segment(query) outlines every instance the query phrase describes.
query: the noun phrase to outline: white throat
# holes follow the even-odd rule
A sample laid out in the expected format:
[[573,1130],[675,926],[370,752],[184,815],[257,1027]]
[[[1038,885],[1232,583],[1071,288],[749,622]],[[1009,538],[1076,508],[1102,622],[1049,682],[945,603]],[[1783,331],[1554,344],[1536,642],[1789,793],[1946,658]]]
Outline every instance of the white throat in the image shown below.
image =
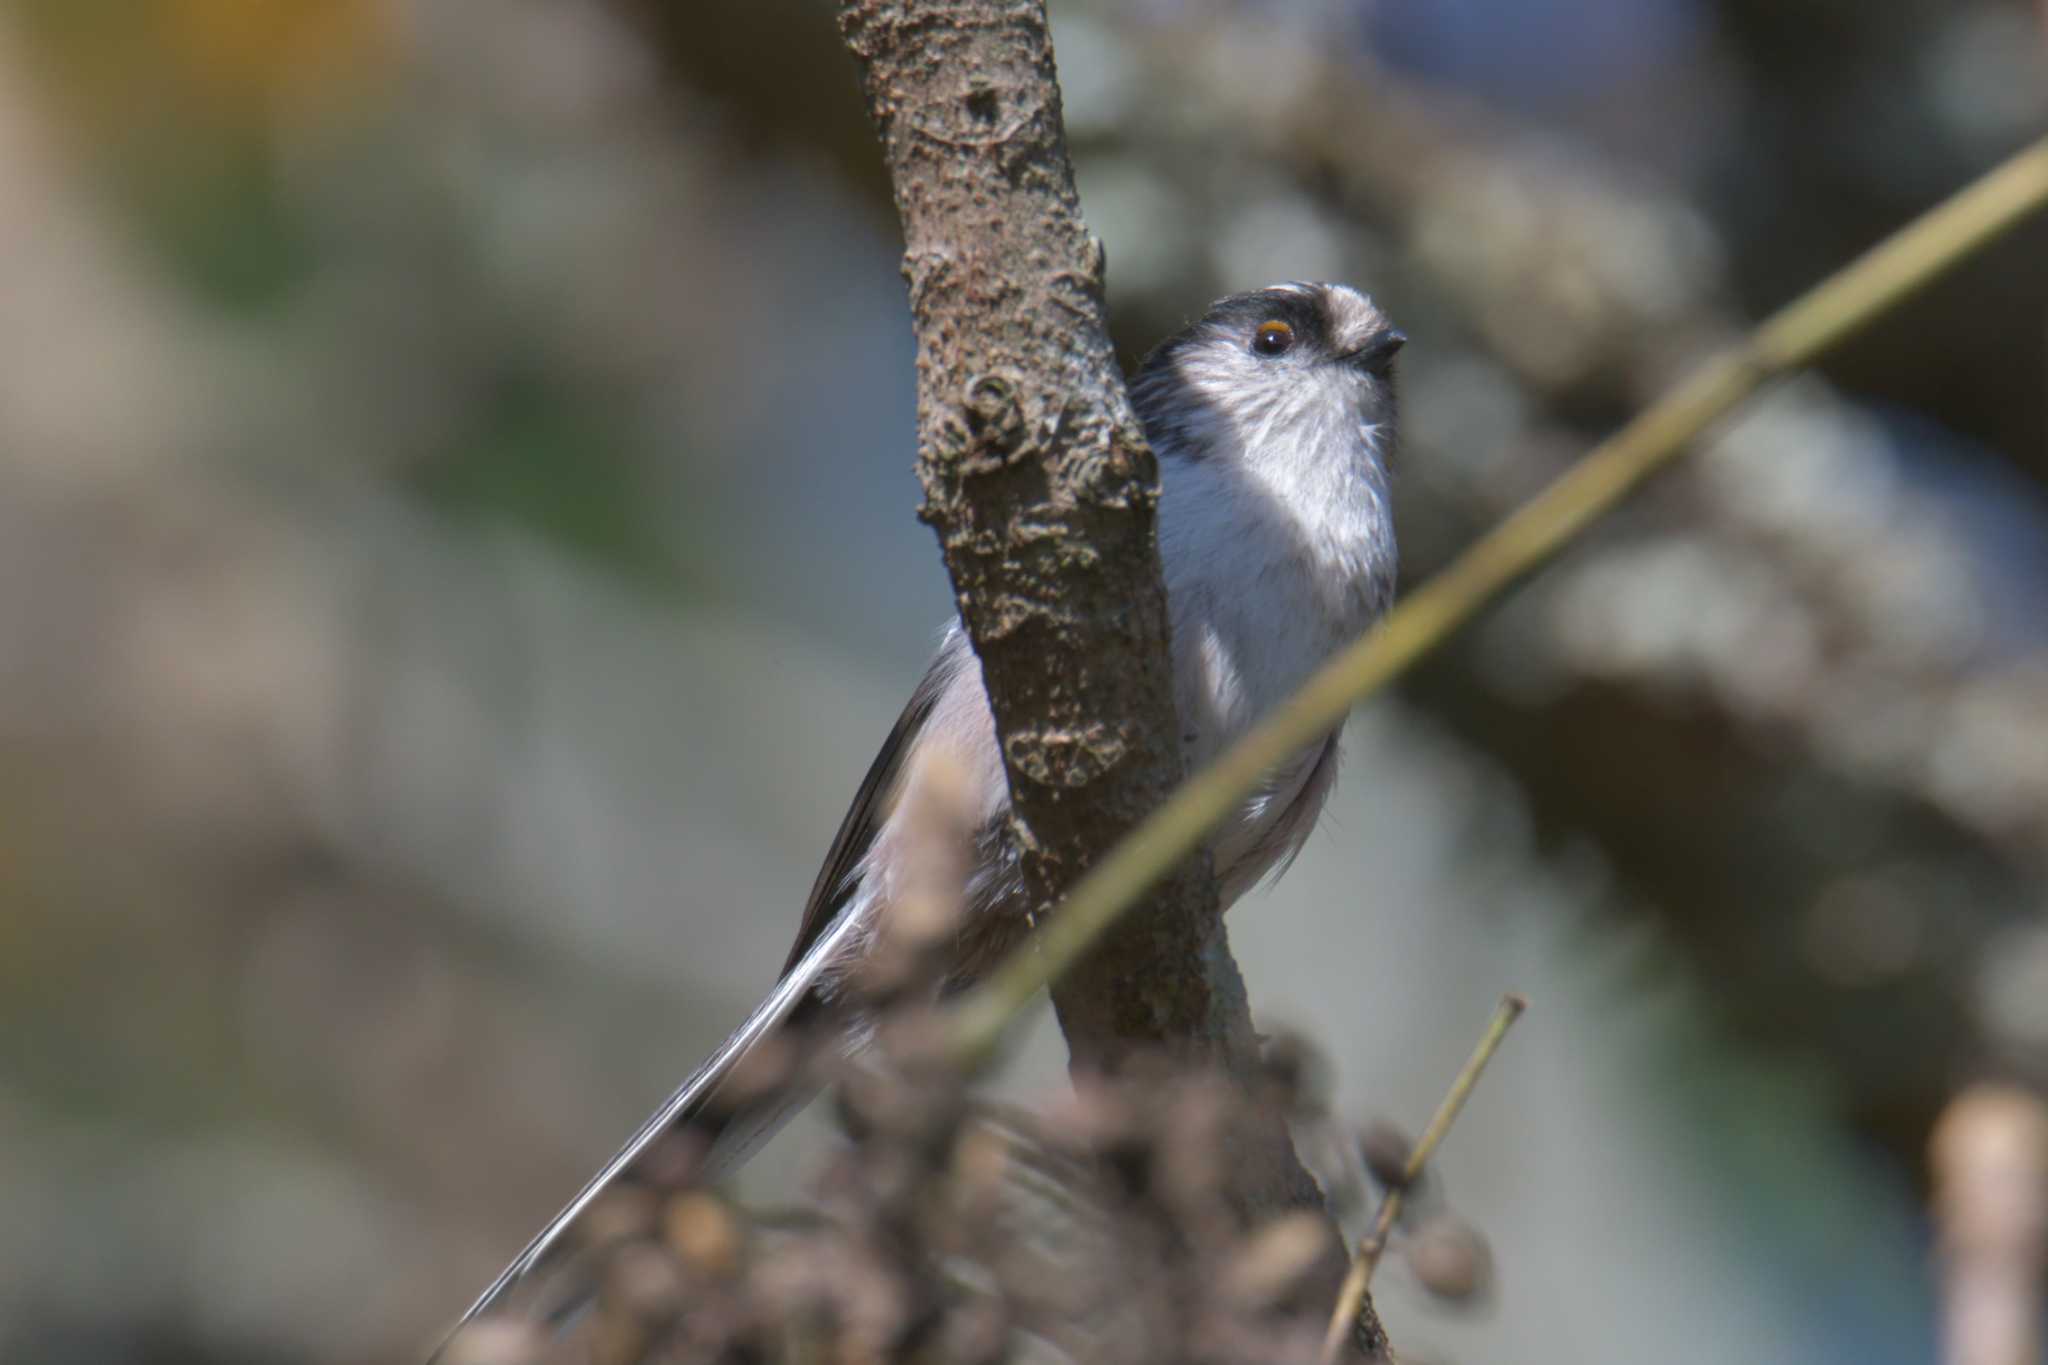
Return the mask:
[[1230,429],[1210,433],[1232,446],[1211,445],[1199,459],[1163,446],[1159,534],[1174,628],[1178,673],[1185,681],[1181,701],[1197,754],[1205,758],[1292,692],[1333,653],[1361,633],[1385,608],[1393,592],[1396,564],[1383,431],[1359,420],[1355,404],[1322,399],[1251,409]]

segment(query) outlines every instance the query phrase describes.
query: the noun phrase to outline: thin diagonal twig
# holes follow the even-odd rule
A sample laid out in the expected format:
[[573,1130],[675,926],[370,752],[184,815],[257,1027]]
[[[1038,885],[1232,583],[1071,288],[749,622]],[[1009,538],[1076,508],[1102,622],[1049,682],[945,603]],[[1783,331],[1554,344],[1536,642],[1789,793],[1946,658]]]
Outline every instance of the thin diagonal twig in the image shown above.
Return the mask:
[[1740,346],[1705,367],[1608,439],[1395,608],[1380,625],[1316,673],[1297,693],[1211,765],[1180,786],[1171,798],[1081,878],[1043,929],[957,1006],[950,1028],[951,1050],[966,1062],[987,1056],[1011,1018],[1093,946],[1126,908],[1187,855],[1271,769],[1336,725],[1354,703],[1389,684],[1517,580],[1536,569],[1654,473],[1676,459],[1699,434],[1770,380],[1804,366],[2048,204],[2048,139],[2041,140],[1909,225],[1769,318]]
[[1337,1361],[1346,1337],[1365,1300],[1370,1281],[1404,1201],[1406,1192],[1420,1177],[1425,1166],[1459,1114],[1480,1077],[1517,1018],[1526,1008],[1526,999],[1513,993],[1503,996],[1481,1038],[1410,1153],[1400,1177],[1385,1194],[1370,1232],[1361,1242],[1343,1286],[1326,1335],[1322,1359],[1327,1363]]

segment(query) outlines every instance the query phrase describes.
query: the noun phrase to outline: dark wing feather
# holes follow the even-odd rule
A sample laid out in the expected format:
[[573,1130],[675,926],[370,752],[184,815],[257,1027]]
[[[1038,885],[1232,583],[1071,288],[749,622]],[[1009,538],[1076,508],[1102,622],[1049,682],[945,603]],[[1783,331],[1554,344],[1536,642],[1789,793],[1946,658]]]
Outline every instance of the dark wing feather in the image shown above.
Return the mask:
[[903,765],[934,708],[949,675],[946,651],[941,651],[919,683],[866,774],[828,852],[807,901],[792,949],[782,970],[785,976],[802,958],[847,902],[854,888],[851,876],[867,853],[887,813]]

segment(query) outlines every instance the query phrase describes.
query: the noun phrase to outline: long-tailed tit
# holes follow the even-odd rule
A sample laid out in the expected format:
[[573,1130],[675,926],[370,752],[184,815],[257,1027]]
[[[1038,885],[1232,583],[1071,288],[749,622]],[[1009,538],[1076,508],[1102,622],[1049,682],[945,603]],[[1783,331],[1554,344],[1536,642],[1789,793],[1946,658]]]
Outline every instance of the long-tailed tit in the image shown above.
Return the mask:
[[[1131,397],[1161,468],[1157,536],[1170,613],[1177,700],[1190,768],[1212,759],[1386,609],[1394,587],[1397,554],[1390,513],[1388,461],[1396,441],[1392,363],[1405,339],[1365,295],[1344,285],[1294,283],[1227,297],[1151,353],[1131,385]],[[701,1180],[736,1167],[810,1096],[736,1105],[719,1103],[719,1090],[741,1062],[800,1013],[820,1009],[859,960],[905,872],[904,800],[942,750],[961,766],[982,837],[967,887],[967,913],[948,972],[950,985],[969,983],[1015,938],[1028,910],[1013,856],[1001,838],[1009,795],[979,663],[955,621],[857,793],[814,887],[779,982],[750,1016],[668,1099],[480,1297],[463,1321],[497,1306],[540,1265],[593,1202],[664,1136],[686,1130],[713,1144]],[[1293,857],[1317,822],[1338,766],[1335,730],[1289,759],[1212,834],[1211,847],[1225,905]]]

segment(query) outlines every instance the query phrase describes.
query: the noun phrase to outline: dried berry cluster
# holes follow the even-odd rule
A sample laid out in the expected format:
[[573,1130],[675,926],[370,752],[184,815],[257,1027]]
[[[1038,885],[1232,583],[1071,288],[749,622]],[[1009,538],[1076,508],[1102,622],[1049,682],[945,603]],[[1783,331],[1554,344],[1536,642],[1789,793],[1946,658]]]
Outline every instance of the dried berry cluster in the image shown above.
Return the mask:
[[[1341,1140],[1322,1106],[1314,1054],[1292,1037],[1269,1047],[1269,1068],[1250,1084],[1145,1065],[1033,1111],[970,1103],[961,1073],[932,1063],[917,1043],[933,1017],[902,996],[876,1027],[877,1045],[861,1065],[807,1059],[837,1073],[835,1111],[846,1140],[824,1168],[802,1213],[755,1217],[691,1180],[692,1154],[675,1145],[585,1218],[576,1253],[555,1272],[563,1296],[594,1284],[595,1304],[563,1333],[542,1326],[550,1312],[474,1324],[448,1347],[447,1365],[537,1365],[541,1362],[928,1362],[961,1365],[1021,1360],[1228,1362],[1316,1362],[1332,1304],[1312,1272],[1332,1233],[1322,1211],[1296,1211],[1247,1230],[1219,1194],[1235,1128],[1248,1104],[1284,1105],[1343,1158],[1328,1178],[1334,1208],[1363,1208],[1374,1171],[1398,1175],[1404,1140],[1383,1127]],[[1475,1233],[1422,1198],[1426,1213],[1406,1245],[1417,1279],[1453,1298],[1482,1288],[1487,1257]]]
[[[1317,1362],[1335,1299],[1326,1274],[1334,1229],[1325,1209],[1301,1209],[1251,1225],[1225,1201],[1225,1169],[1252,1114],[1283,1110],[1323,1152],[1331,1209],[1355,1212],[1406,1163],[1405,1140],[1379,1129],[1366,1143],[1342,1134],[1329,1117],[1322,1059],[1297,1036],[1270,1040],[1260,1074],[1234,1079],[1142,1058],[1035,1111],[972,1101],[967,1072],[947,1060],[944,1013],[932,1004],[958,929],[959,841],[943,799],[914,824],[932,835],[858,980],[846,983],[838,1002],[754,1057],[721,1098],[752,1105],[772,1091],[830,1081],[843,1142],[816,1180],[811,1200],[798,1214],[750,1214],[695,1180],[703,1145],[677,1136],[592,1209],[524,1315],[474,1323],[446,1347],[445,1365],[531,1365],[564,1359],[624,1365],[646,1362],[926,1362],[962,1365],[1014,1361]],[[1417,1277],[1467,1295],[1483,1282],[1484,1247],[1461,1258],[1457,1237],[1411,1237],[1411,1264],[1451,1267]],[[872,1040],[857,1063],[838,1045],[852,1027]],[[1384,1342],[1367,1313],[1361,1353],[1383,1356]]]

